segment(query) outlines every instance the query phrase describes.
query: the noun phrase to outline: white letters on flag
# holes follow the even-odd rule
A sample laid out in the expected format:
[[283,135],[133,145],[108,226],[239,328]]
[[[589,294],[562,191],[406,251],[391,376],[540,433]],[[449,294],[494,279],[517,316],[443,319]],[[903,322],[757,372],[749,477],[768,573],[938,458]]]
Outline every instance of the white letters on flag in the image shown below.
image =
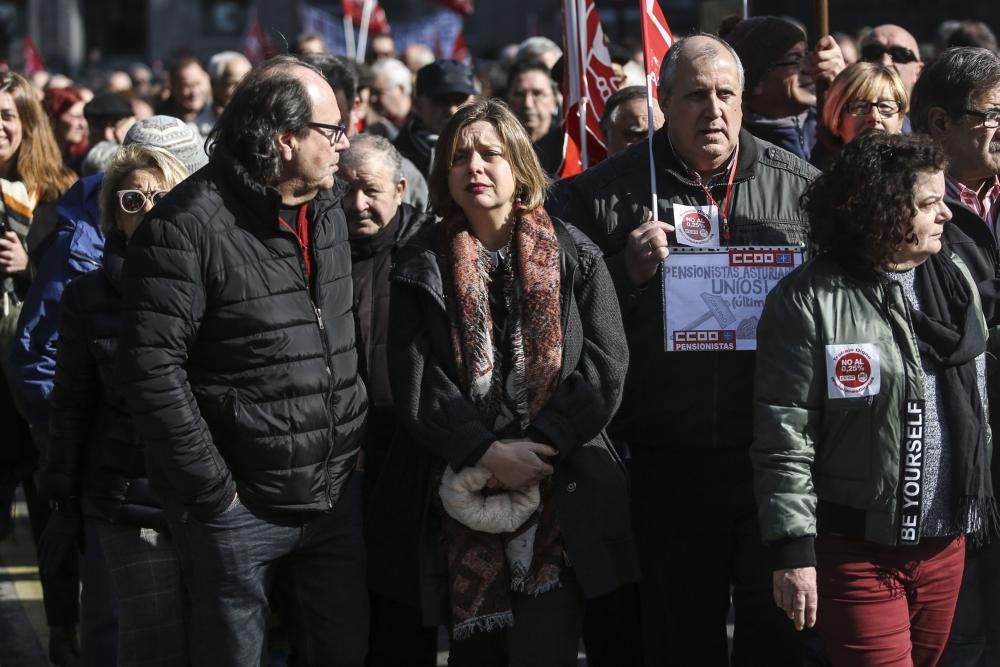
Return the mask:
[[614,82],[610,55],[593,0],[563,0],[564,49],[563,92],[563,126],[564,134],[563,161],[559,171],[560,177],[572,176],[600,162],[606,155],[606,148],[599,125],[605,102],[617,89]]

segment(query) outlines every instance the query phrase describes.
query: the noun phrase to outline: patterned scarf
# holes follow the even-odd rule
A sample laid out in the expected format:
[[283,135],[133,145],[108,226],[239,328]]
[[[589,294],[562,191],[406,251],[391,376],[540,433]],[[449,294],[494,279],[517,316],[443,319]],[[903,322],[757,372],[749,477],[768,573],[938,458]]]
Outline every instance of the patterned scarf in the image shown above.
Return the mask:
[[[562,356],[559,243],[551,221],[543,209],[528,212],[517,210],[503,270],[495,277],[503,279],[502,293],[506,308],[505,340],[497,340],[490,305],[492,259],[460,214],[445,221],[447,250],[452,269],[451,303],[452,340],[462,387],[495,433],[503,437],[523,437],[532,417],[549,401],[560,378]],[[559,530],[551,500],[551,484],[547,481],[541,485],[541,503],[537,512],[513,534],[489,534],[472,530],[445,514],[443,535],[448,555],[449,597],[454,638],[463,639],[476,632],[501,629],[513,625],[510,591],[536,595],[558,588],[563,556]]]

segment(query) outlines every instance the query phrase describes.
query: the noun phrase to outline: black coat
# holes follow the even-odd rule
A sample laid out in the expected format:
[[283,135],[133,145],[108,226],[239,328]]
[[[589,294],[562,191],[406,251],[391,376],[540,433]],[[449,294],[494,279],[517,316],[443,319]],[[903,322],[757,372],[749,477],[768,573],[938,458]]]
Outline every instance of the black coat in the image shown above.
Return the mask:
[[[447,581],[444,555],[439,541],[439,512],[431,510],[436,478],[445,464],[457,469],[476,462],[497,436],[492,433],[469,398],[459,389],[447,309],[449,272],[439,225],[422,232],[398,252],[392,276],[389,349],[390,379],[403,441],[387,459],[374,497],[383,505],[372,508],[371,539],[388,548],[374,551],[397,554],[392,562],[370,562],[373,588],[406,602],[421,604],[426,623],[445,621]],[[560,383],[546,406],[532,419],[529,436],[552,445],[560,452],[553,479],[554,500],[567,553],[584,593],[590,598],[605,594],[639,577],[630,524],[625,473],[603,431],[618,406],[629,356],[615,293],[599,249],[576,230],[554,220],[561,247],[561,308],[563,319],[563,365]]]
[[62,295],[57,358],[51,401],[50,437],[41,476],[50,495],[57,498],[81,497],[85,514],[117,523],[126,523],[162,529],[165,525],[160,502],[150,488],[145,471],[143,448],[139,441],[122,392],[116,366],[120,325],[120,281],[123,258],[119,239],[108,239],[102,267],[70,281]]
[[396,422],[389,379],[387,348],[389,329],[390,291],[390,272],[396,252],[403,243],[425,226],[434,223],[434,217],[402,203],[393,219],[373,237],[351,239],[352,265],[355,310],[358,320],[359,346],[363,353],[366,386],[369,398],[369,417],[364,446],[365,452],[366,488],[369,493],[392,444],[396,428]]
[[[990,326],[989,352],[986,356],[988,380],[987,387],[990,423],[994,434],[1000,429],[1000,383],[996,379],[1000,373],[1000,363],[996,357],[1000,352],[1000,331],[996,325],[1000,318],[1000,255],[997,241],[989,225],[975,212],[956,199],[946,197],[945,201],[953,217],[944,227],[944,240],[947,247],[962,259],[979,288],[984,314]],[[1000,487],[1000,456],[993,455],[991,466],[995,488]]]
[[341,200],[346,187],[340,181],[332,190],[321,192],[310,204],[309,244],[312,267],[312,285],[307,279],[303,254],[297,237],[279,222],[280,194],[253,182],[244,170],[217,146],[210,163],[175,188],[151,211],[130,242],[125,264],[121,366],[130,408],[150,454],[150,475],[165,501],[177,502],[200,517],[212,517],[227,507],[237,490],[245,504],[271,510],[314,511],[332,508],[355,465],[366,413],[366,393],[357,373],[350,252]]
[[[561,217],[574,223],[603,249],[620,299],[632,360],[621,413],[616,420],[615,434],[635,446],[678,449],[748,449],[752,438],[753,385],[755,353],[747,351],[725,352],[664,352],[662,270],[642,288],[636,288],[626,274],[625,263],[627,235],[650,218],[649,143],[642,141],[575,177],[564,193]],[[807,221],[798,200],[818,172],[807,163],[781,149],[753,137],[743,129],[731,197],[730,222],[733,245],[759,246],[796,245],[807,242]],[[666,125],[653,135],[658,193],[656,219],[673,223],[673,205],[706,205],[709,198],[670,147]],[[725,181],[713,191],[718,201],[726,194]],[[667,240],[676,245],[673,231]]]

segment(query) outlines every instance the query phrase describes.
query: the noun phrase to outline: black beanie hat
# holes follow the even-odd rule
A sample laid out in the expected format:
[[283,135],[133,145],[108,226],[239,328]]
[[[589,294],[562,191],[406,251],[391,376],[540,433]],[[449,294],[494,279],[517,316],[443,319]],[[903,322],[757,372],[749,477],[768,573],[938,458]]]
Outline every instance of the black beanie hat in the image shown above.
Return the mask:
[[774,64],[797,43],[806,41],[806,36],[802,29],[788,20],[773,16],[751,17],[740,22],[726,35],[725,40],[737,52],[744,69],[746,82],[744,94],[749,94],[767,69]]

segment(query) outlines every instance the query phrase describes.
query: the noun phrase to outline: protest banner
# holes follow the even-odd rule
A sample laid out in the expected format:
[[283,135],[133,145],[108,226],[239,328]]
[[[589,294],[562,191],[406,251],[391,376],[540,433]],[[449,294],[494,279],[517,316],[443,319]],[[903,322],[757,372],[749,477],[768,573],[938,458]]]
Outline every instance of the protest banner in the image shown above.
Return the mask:
[[781,279],[802,262],[802,247],[727,247],[705,248],[671,247],[670,255],[663,261],[664,343],[666,351],[752,351],[756,349],[756,331],[766,296]]

